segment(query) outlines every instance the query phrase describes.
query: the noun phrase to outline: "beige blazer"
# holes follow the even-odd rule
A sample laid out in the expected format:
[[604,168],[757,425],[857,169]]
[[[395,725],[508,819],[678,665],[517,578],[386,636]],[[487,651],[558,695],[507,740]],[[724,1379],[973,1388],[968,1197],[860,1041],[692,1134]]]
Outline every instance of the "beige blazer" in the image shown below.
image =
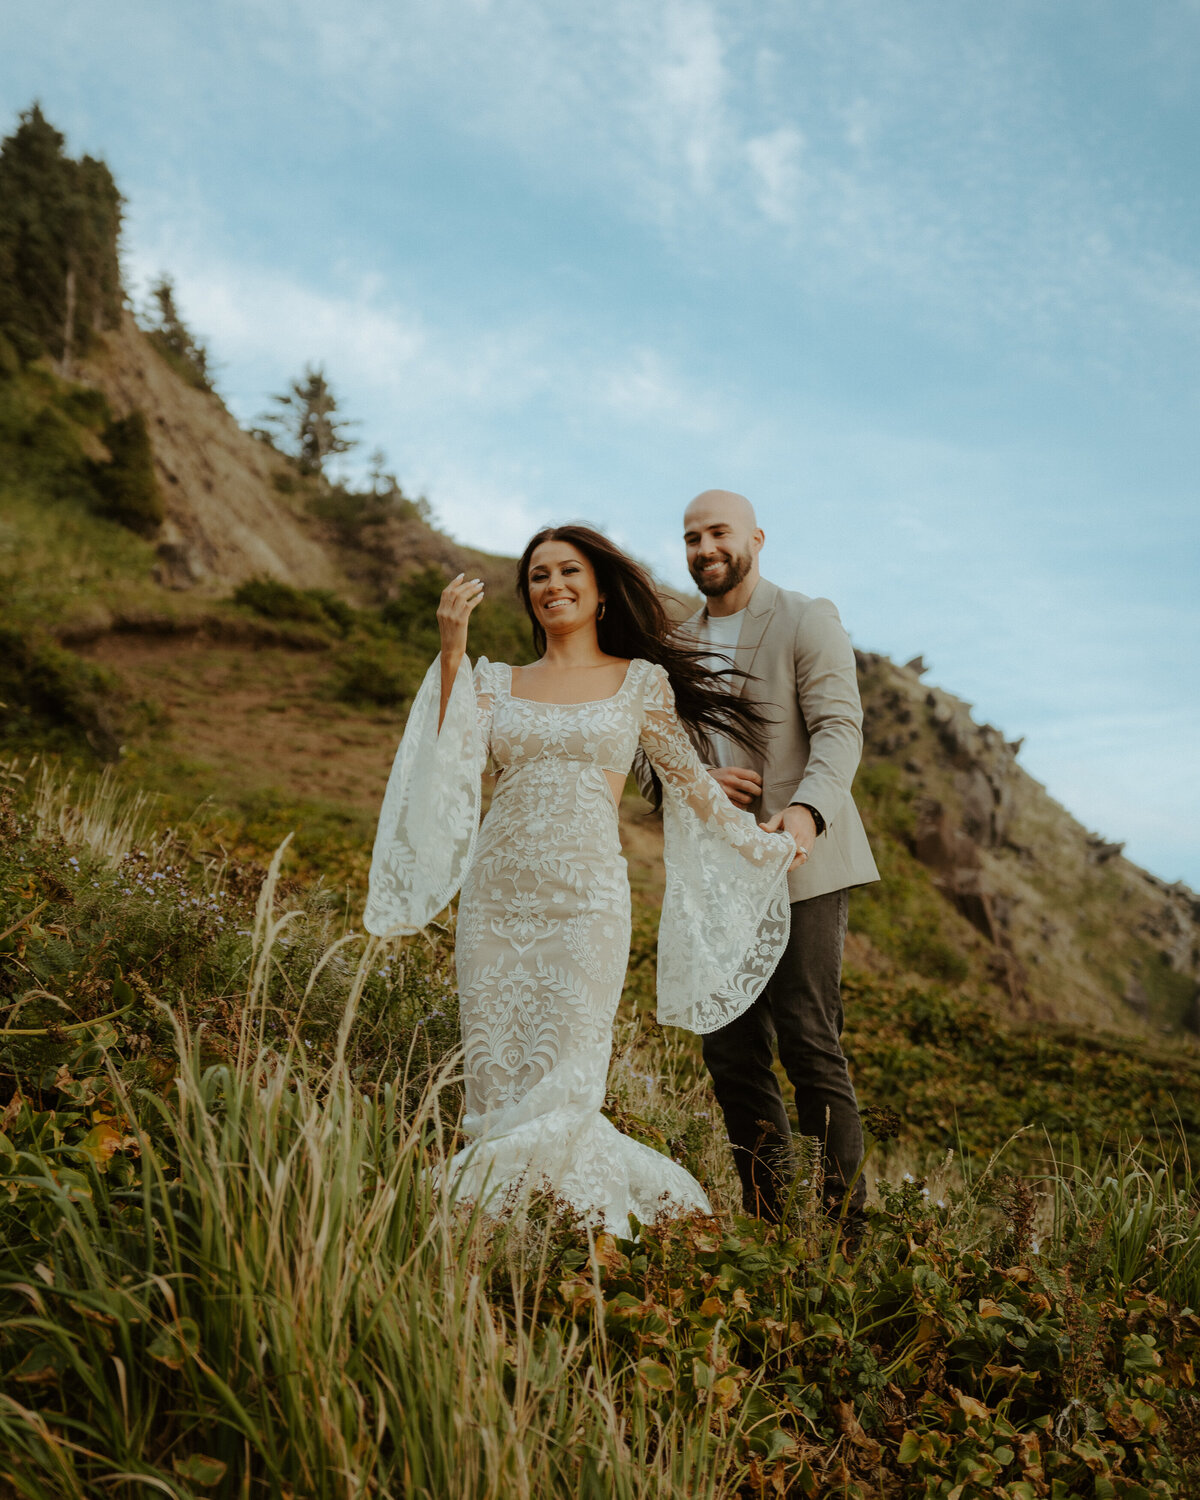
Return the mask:
[[[862,711],[853,649],[832,601],[787,591],[761,578],[746,609],[734,655],[737,667],[752,675],[740,691],[763,705],[775,720],[767,729],[765,755],[746,754],[744,762],[760,773],[763,783],[762,801],[750,809],[761,822],[794,802],[810,804],[826,823],[806,863],[788,875],[790,899],[794,902],[880,878],[850,790],[862,750]],[[696,638],[705,615],[703,608],[680,626],[680,634]],[[645,774],[639,758],[639,783]]]

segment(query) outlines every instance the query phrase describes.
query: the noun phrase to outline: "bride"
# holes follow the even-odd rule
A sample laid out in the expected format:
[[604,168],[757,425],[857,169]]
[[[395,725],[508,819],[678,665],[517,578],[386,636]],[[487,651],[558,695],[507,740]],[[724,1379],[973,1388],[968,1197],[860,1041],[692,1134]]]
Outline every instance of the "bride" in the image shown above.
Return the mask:
[[[385,794],[373,855],[364,926],[381,937],[412,933],[427,924],[462,887],[455,938],[470,1145],[448,1167],[456,1195],[507,1207],[522,1190],[547,1187],[597,1226],[626,1236],[630,1214],[647,1223],[663,1212],[711,1211],[702,1187],[674,1161],[622,1134],[602,1114],[613,1027],[630,949],[630,898],[616,809],[637,749],[653,768],[663,810],[666,881],[658,944],[658,1020],[702,1033],[728,1024],[752,1004],[774,967],[788,934],[787,870],[799,856],[790,835],[762,831],[705,772],[691,741],[721,733],[752,749],[762,733],[762,714],[671,637],[671,626],[647,573],[598,532],[577,524],[538,531],[519,560],[518,583],[541,659],[521,669],[479,658],[472,674],[466,654],[469,617],[483,598],[483,584],[460,575],[446,586],[438,611],[441,646],[413,705]],[[480,830],[481,777],[489,754],[499,775],[490,809]]]

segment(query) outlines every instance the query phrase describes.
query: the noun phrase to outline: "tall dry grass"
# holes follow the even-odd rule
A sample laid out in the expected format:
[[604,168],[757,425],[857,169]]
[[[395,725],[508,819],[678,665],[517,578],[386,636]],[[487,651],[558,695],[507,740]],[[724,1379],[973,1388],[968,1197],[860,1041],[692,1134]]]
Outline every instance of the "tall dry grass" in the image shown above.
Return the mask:
[[56,833],[72,846],[83,846],[105,863],[114,867],[132,850],[150,841],[155,800],[152,794],[125,786],[110,765],[98,773],[81,776],[51,760],[36,756],[26,760],[16,756],[0,764],[0,786],[21,790],[24,803],[40,831]]
[[[21,1166],[55,1225],[53,1233],[8,1250],[3,1289],[21,1305],[3,1329],[37,1341],[0,1396],[0,1473],[13,1494],[40,1500],[110,1495],[268,1494],[297,1497],[420,1496],[494,1500],[557,1496],[689,1497],[726,1495],[741,1471],[730,1444],[717,1452],[702,1413],[654,1414],[614,1372],[600,1318],[584,1334],[572,1323],[538,1318],[555,1221],[525,1219],[519,1233],[454,1203],[436,1173],[447,1131],[440,1103],[453,1064],[427,1089],[416,1113],[406,1111],[403,1073],[367,1093],[353,1083],[342,1057],[317,1074],[294,1036],[281,1050],[263,1042],[272,946],[289,919],[272,910],[277,858],[259,907],[258,952],[242,1047],[234,1060],[205,1066],[201,1039],[177,1022],[178,1074],[169,1097],[121,1095],[128,1134],[119,1149],[141,1154],[142,1182],[135,1192],[112,1191],[103,1170],[81,1171],[78,1156],[29,1153]],[[373,954],[362,954],[348,996],[344,1035]]]

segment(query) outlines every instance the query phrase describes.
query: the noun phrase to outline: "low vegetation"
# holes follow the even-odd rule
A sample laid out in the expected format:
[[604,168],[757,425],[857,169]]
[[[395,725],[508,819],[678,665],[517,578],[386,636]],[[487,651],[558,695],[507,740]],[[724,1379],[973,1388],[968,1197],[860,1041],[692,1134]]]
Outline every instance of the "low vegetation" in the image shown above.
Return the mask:
[[[1181,1496],[1199,1481],[1200,1207],[1186,1143],[1196,1124],[1138,1102],[1150,1087],[1194,1099],[1195,1077],[1165,1074],[1132,1048],[1008,1030],[931,981],[851,977],[852,1044],[872,1139],[873,1212],[861,1255],[847,1262],[805,1166],[788,1224],[774,1229],[731,1212],[731,1174],[692,1047],[649,1021],[645,962],[635,953],[607,1108],[620,1125],[700,1174],[722,1210],[717,1218],[646,1225],[630,1240],[590,1234],[549,1201],[501,1227],[445,1200],[436,1167],[459,1142],[455,1004],[448,927],[398,946],[366,941],[331,892],[216,853],[202,823],[168,829],[112,775],[69,783],[49,767],[9,764],[0,819],[0,1111],[0,1370],[1,1483],[20,1496],[265,1494],[747,1496]],[[1033,1054],[1041,1094],[1027,1095]]]
[[153,454],[145,417],[140,411],[134,411],[127,416],[109,423],[101,436],[109,455],[107,462],[96,463],[94,470],[95,486],[102,500],[104,514],[132,530],[149,535],[154,533],[164,518],[164,505],[155,474]]

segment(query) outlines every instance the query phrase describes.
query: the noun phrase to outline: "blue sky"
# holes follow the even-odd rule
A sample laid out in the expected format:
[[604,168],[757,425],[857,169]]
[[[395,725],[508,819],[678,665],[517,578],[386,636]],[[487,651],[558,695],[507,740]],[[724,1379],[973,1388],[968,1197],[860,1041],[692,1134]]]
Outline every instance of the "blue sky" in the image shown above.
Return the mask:
[[599,8],[552,0],[216,0],[199,7],[140,0],[1,0],[0,126],[37,96],[73,149],[104,155],[127,197],[126,264],[136,293],[161,269],[173,273],[187,319],[210,343],[231,408],[250,419],[306,360],[322,361],[367,449],[381,444],[408,491],[427,493],[448,529],[469,542],[513,553],[543,520],[584,517],[602,525],[673,582],[684,582],[678,516],[692,493],[715,484],[750,494],[768,537],[764,571],[783,585],[834,597],[858,646],[931,662],[931,676],[1024,745],[1021,762],[1079,817],[1161,876],[1200,886],[1200,150],[1200,4],[1195,0],[1009,0],[1004,6],[908,0],[613,0]]

